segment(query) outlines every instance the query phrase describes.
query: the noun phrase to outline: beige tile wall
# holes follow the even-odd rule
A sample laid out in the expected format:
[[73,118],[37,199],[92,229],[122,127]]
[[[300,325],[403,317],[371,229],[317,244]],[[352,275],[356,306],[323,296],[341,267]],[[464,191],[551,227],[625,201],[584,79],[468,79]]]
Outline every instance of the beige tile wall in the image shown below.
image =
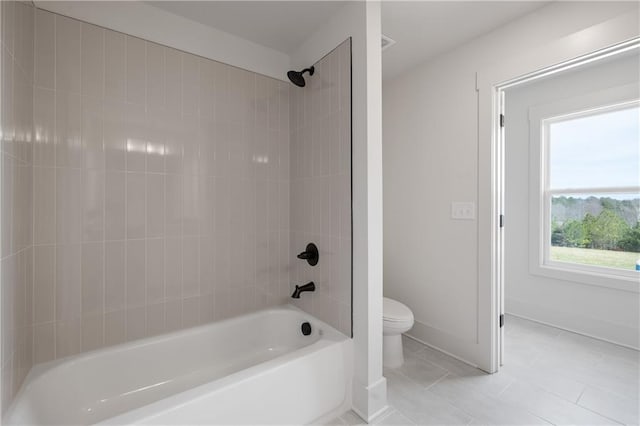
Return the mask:
[[[307,88],[299,89],[289,84],[34,8],[25,2],[1,2],[1,104],[2,148],[0,205],[2,305],[1,369],[3,414],[32,365],[105,346],[191,326],[290,301],[291,285],[314,280],[319,290],[302,296],[298,305],[350,335],[351,325],[350,46],[349,40],[319,62]],[[312,268],[294,257],[310,240],[319,244],[321,255],[319,266]]]
[[314,77],[306,77],[307,84],[305,88],[291,87],[291,126],[291,249],[292,257],[304,250],[308,242],[314,242],[319,248],[320,258],[317,266],[310,266],[304,261],[294,259],[291,273],[292,285],[314,281],[316,285],[315,293],[303,293],[296,305],[334,326],[347,335],[351,335],[351,128],[351,41],[347,40],[316,64]]
[[0,8],[1,83],[0,90],[1,159],[0,168],[0,250],[1,346],[0,362],[1,366],[0,407],[3,415],[31,367],[32,333],[32,266],[33,258],[31,216],[32,212],[32,197],[33,81],[33,48],[34,10],[30,4],[10,1],[1,1]]
[[285,301],[289,291],[289,84],[44,11],[38,10],[35,17],[35,119],[36,139],[33,158],[34,214],[33,362],[38,363],[84,351],[212,321]]

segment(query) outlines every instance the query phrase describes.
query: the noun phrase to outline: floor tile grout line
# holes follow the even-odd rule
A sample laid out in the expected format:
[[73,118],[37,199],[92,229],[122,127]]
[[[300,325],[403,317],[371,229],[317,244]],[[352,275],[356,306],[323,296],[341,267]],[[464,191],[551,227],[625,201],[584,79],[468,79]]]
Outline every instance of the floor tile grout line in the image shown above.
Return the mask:
[[382,421],[388,417],[392,414],[396,412],[400,412],[396,408],[390,405],[388,405],[387,410],[380,415],[372,421],[372,424],[376,424]]
[[614,419],[612,418],[607,414],[599,412],[584,406],[577,403],[575,403],[576,406],[580,408],[590,412],[607,419],[610,420],[616,424],[624,425],[625,423],[619,420]]
[[[428,349],[432,349],[440,354],[441,354],[461,363],[470,368],[475,368],[460,361],[444,353],[439,351],[436,349],[430,348],[425,345],[422,346],[426,346],[411,354],[410,357],[422,353],[426,353]],[[445,370],[449,374],[453,374],[451,375],[458,376],[447,368],[425,357],[419,356],[418,358],[438,368]]]
[[[607,389],[603,389],[596,385],[591,385],[570,376],[565,376],[583,387],[579,397],[575,400],[571,400],[560,394],[553,392],[549,389],[536,383],[529,383],[533,386],[551,397],[568,403],[572,406],[592,413],[618,424],[621,420],[616,420],[607,415],[583,406],[578,403],[586,390],[587,386],[591,386],[598,389],[611,393],[619,397],[623,397],[619,393],[611,391]],[[443,368],[439,365],[419,355],[424,353],[425,349],[423,348],[413,352],[407,351],[409,356],[414,356],[438,367]],[[460,407],[457,402],[445,398],[448,404],[468,415],[471,419],[470,422],[474,421],[475,417]],[[431,393],[434,393],[429,389],[450,375],[458,377],[458,375],[452,373],[449,369],[445,369],[448,374],[423,388]],[[516,406],[517,407],[546,423],[554,424],[545,418],[546,416],[534,413],[525,407],[520,407]],[[512,382],[502,389],[498,395],[503,394],[509,387],[518,382],[523,382],[522,378],[513,377]],[[600,363],[607,357],[607,352],[600,350],[592,352],[598,357]],[[415,384],[416,382],[401,372],[398,372],[398,376],[406,379]],[[411,418],[410,414],[408,416],[401,410],[396,410],[406,417]],[[562,340],[562,334],[554,337],[554,339]],[[546,359],[543,355],[538,359]],[[525,379],[524,383],[528,383]],[[488,395],[493,397],[495,395]]]
[[[563,396],[549,390],[541,386],[537,383],[533,382],[528,382],[521,379],[516,378],[513,383],[508,386],[501,394],[509,387],[514,383],[518,381],[524,382],[526,385],[531,386],[546,394],[548,394],[555,398],[559,399],[562,401],[567,402],[571,404],[578,405],[576,401],[573,401]],[[581,383],[584,387],[578,399],[582,396],[587,386],[587,385],[581,382],[576,383]]]
[[428,390],[444,380],[451,375],[452,375],[452,373],[446,370],[444,370],[448,372],[434,382],[425,387],[424,390]]
[[[450,406],[456,410],[461,412],[470,419],[467,423],[468,424],[476,418],[464,408],[457,405],[457,402],[445,397],[443,397],[431,391],[430,388],[442,381],[449,376],[460,377],[446,370],[448,374],[446,374],[435,382],[430,384],[429,386],[423,388],[422,390],[427,392],[437,397],[442,399],[446,404]],[[422,386],[406,376],[398,371],[398,373],[400,376],[419,386],[423,387]],[[412,416],[399,410],[404,416],[413,421],[417,424],[419,424],[417,420],[413,420]]]
[[518,379],[517,378],[513,378],[511,382],[507,385],[499,392],[495,395],[498,396],[502,396],[512,385],[518,381]]
[[[587,387],[591,387],[591,388],[599,390],[599,391],[611,394],[618,398],[623,399],[632,399],[622,392],[605,387],[603,387],[598,384],[588,383],[590,384],[585,384],[585,392]],[[636,383],[637,394],[640,398],[640,369],[636,369],[639,370],[636,372],[639,378],[638,383]]]
[[[561,395],[559,395],[544,388],[535,383],[531,383],[528,385],[534,386],[539,389],[543,392],[564,401],[568,402],[573,405],[580,408],[591,412],[597,415],[612,421],[615,423],[621,424],[620,422],[612,418],[606,414],[591,409],[583,405],[579,404],[579,402],[588,386],[594,387],[606,392],[611,393],[615,395],[620,397],[621,395],[616,392],[609,390],[600,388],[599,386],[592,385],[587,383],[583,383],[577,379],[569,376],[565,376],[568,378],[582,384],[584,387],[581,392],[580,395],[576,401],[572,401],[568,399]],[[598,355],[602,355],[601,353],[597,353]]]
[[588,385],[585,384],[585,385],[580,394],[574,403],[577,405],[579,405],[579,403],[583,395],[586,390]]

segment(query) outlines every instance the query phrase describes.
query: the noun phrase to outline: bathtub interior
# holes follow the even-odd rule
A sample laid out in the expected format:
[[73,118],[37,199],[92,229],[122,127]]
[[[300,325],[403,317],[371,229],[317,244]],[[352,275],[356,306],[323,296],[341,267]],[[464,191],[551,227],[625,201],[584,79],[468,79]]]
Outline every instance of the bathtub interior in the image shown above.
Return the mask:
[[[37,366],[32,370],[15,402],[15,416],[9,415],[20,420],[16,423],[61,424],[92,424],[216,380],[314,344],[321,339],[340,340],[346,337],[296,308],[288,306],[284,308],[270,309],[216,323],[101,350]],[[312,323],[312,333],[305,337],[301,332],[302,322]]]

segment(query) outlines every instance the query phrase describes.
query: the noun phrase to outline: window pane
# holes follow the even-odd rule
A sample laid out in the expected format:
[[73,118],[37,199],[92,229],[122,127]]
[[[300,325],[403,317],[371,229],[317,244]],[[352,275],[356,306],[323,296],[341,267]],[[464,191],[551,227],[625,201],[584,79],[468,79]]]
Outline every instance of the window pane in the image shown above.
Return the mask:
[[640,213],[640,193],[629,193],[625,194],[570,194],[553,196],[551,200],[550,253],[550,260],[554,261],[599,266],[629,270],[634,270],[636,263],[640,258],[640,227],[638,220]]
[[550,189],[575,188],[587,188],[624,187],[638,186],[640,178],[640,109],[636,106],[623,109],[605,112],[549,123]]

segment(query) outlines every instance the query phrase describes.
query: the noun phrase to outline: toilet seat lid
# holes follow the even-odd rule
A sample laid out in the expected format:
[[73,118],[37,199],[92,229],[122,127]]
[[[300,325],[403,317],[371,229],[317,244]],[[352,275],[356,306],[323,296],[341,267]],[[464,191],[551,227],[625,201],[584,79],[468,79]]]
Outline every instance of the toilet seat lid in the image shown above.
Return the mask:
[[413,314],[411,310],[405,305],[395,300],[383,297],[383,320],[386,321],[398,322],[403,321],[413,321]]

